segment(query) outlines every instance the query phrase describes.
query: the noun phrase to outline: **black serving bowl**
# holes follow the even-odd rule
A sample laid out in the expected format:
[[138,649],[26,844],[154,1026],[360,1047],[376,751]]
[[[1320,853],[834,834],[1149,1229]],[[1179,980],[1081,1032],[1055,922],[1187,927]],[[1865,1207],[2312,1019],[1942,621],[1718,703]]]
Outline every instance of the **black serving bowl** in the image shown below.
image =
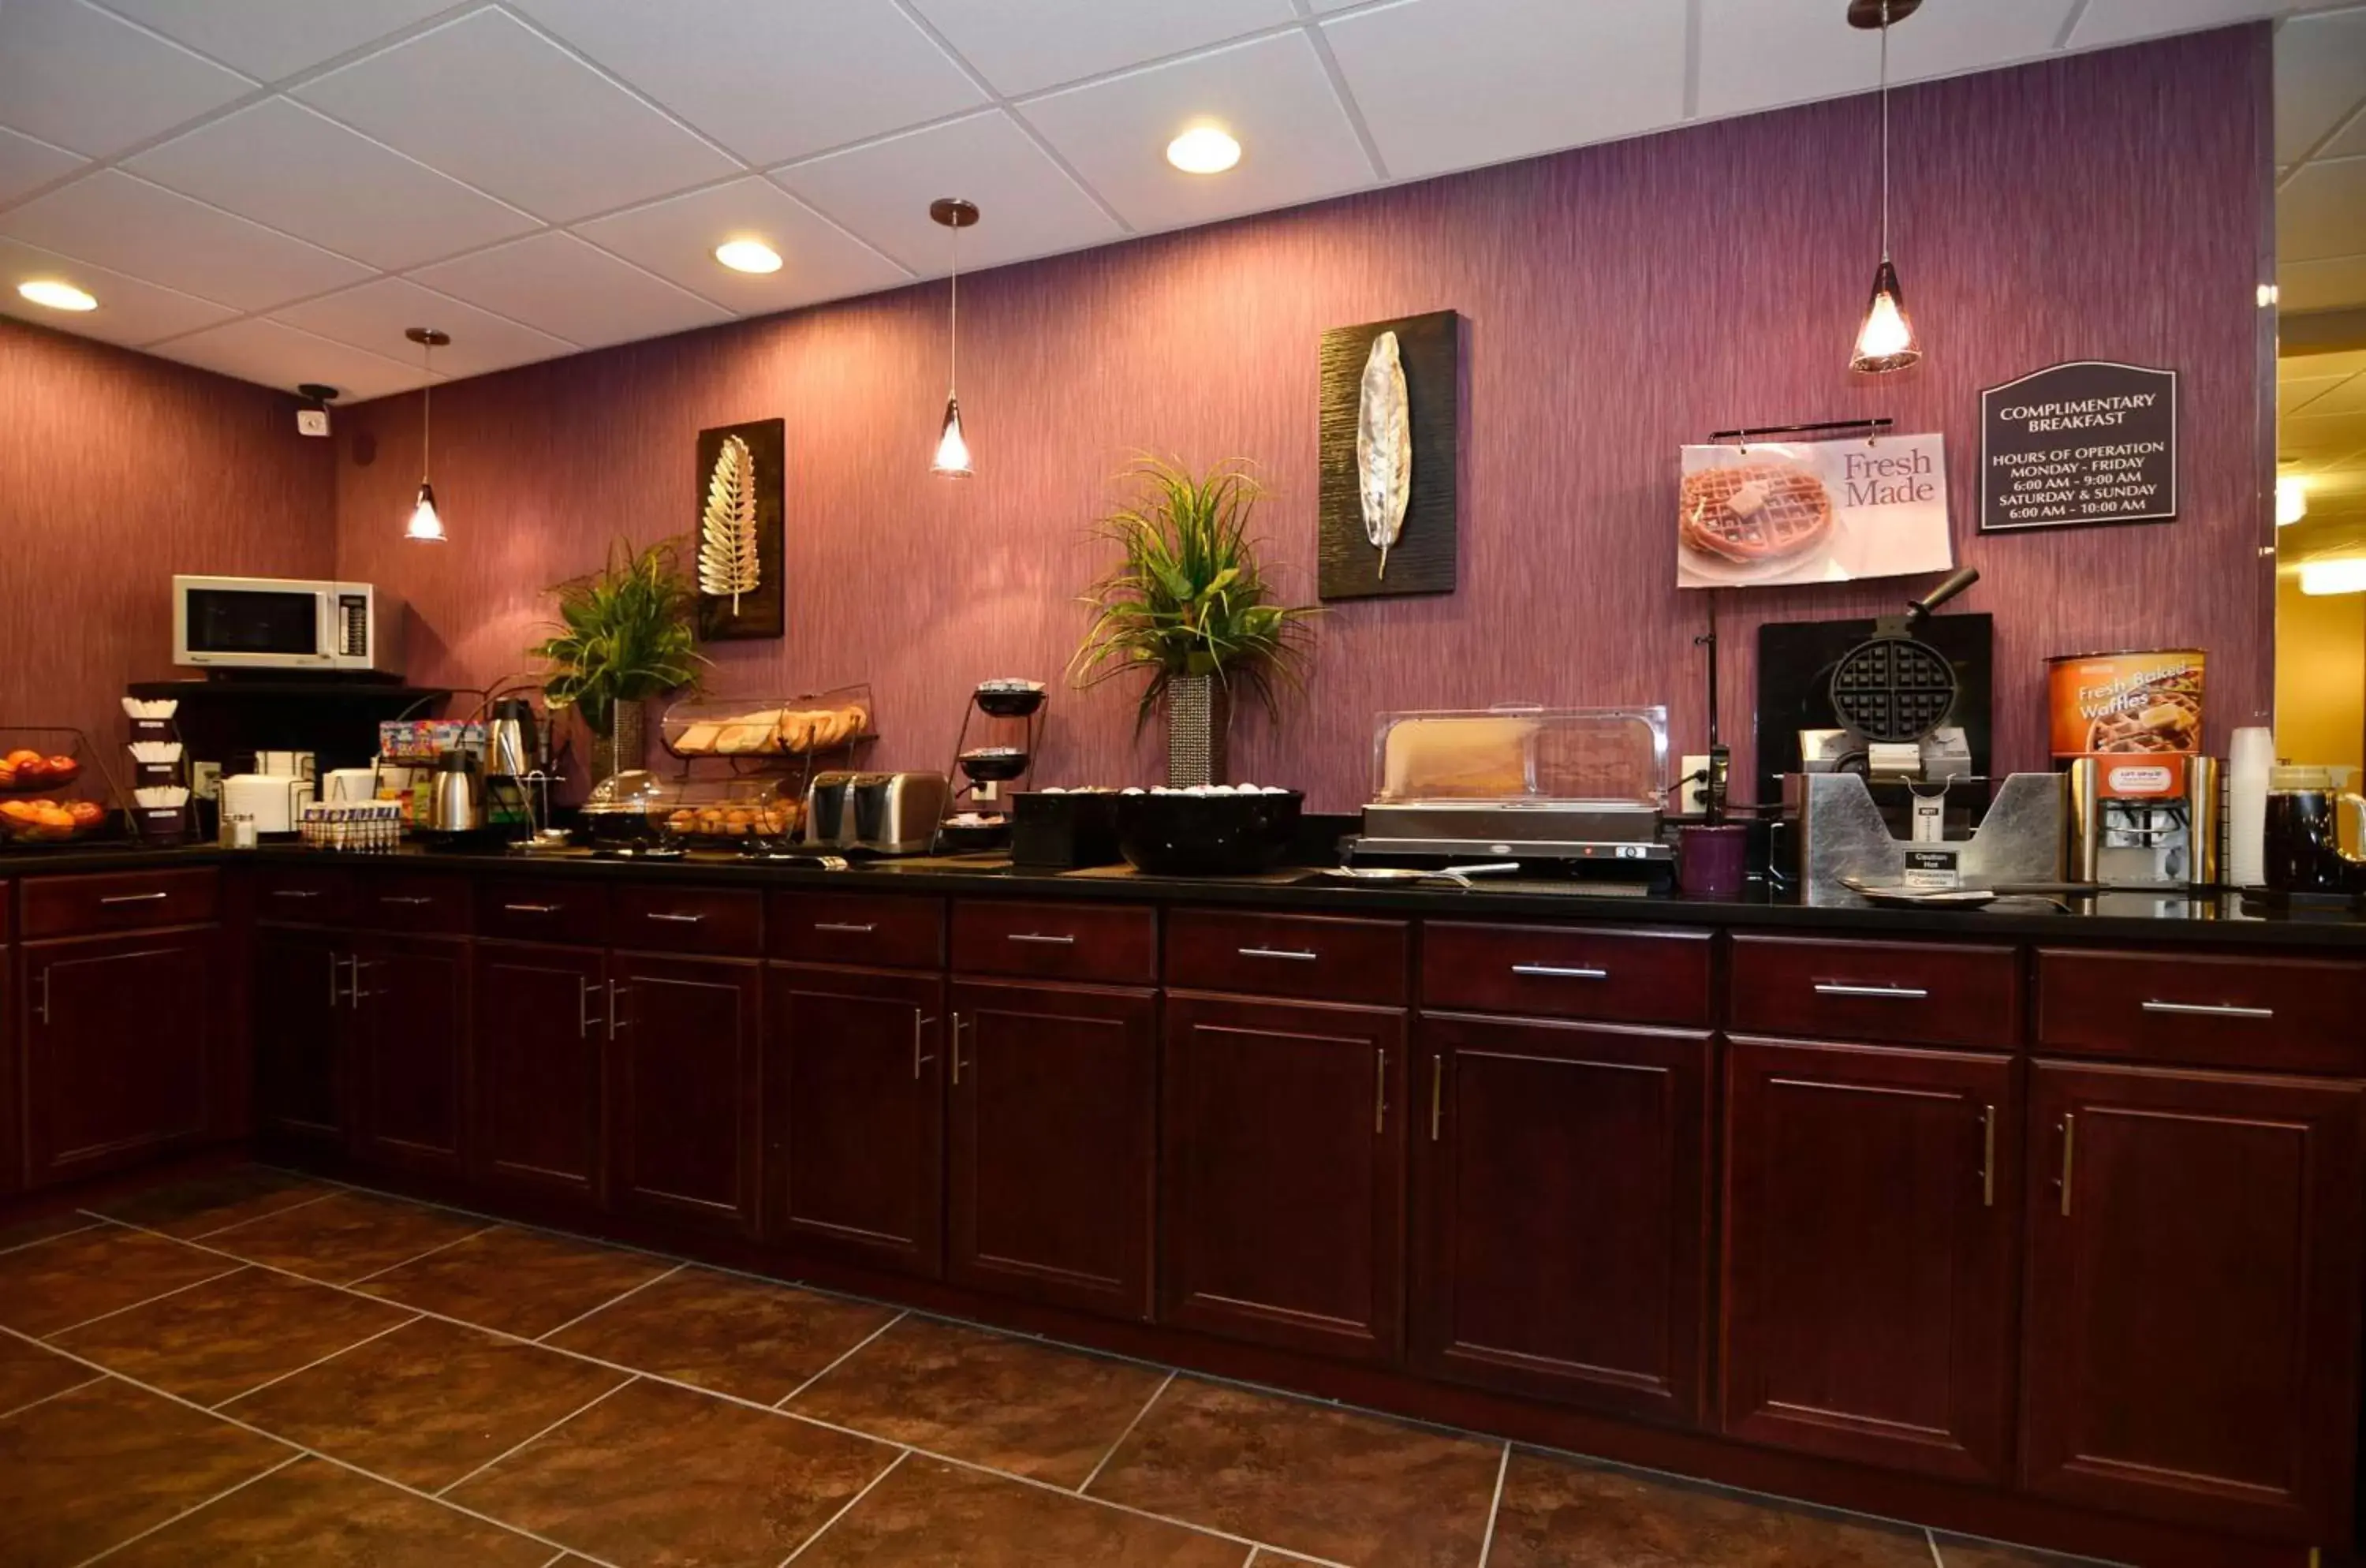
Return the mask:
[[1117,805],[1120,850],[1128,863],[1146,874],[1177,875],[1239,875],[1268,870],[1279,861],[1295,833],[1305,796],[1294,792],[1245,795],[1125,795]]
[[979,687],[974,694],[975,704],[983,712],[992,716],[1011,718],[1030,716],[1042,706],[1047,695],[1045,688],[1038,683],[1029,687]]
[[949,818],[939,825],[936,848],[947,852],[968,852],[999,849],[1010,840],[1010,820],[1006,815],[985,816],[982,820],[963,821]]
[[972,749],[960,754],[959,763],[963,773],[974,782],[1004,782],[1016,779],[1026,771],[1030,757],[1026,750],[1014,747]]

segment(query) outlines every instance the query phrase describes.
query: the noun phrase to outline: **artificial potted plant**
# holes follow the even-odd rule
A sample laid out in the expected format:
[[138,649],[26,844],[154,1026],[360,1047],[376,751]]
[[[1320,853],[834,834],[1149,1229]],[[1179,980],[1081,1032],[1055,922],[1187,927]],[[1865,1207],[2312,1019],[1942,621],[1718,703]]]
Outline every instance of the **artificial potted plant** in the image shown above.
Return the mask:
[[621,537],[612,544],[604,568],[555,586],[558,615],[551,636],[528,651],[546,663],[543,687],[552,708],[574,708],[593,737],[592,773],[599,777],[641,766],[645,757],[646,700],[695,683],[706,660],[695,650],[695,589],[680,566],[680,541],[666,538],[640,549]]
[[1071,666],[1072,678],[1086,687],[1137,671],[1145,677],[1137,705],[1137,736],[1162,705],[1168,719],[1168,783],[1177,786],[1222,782],[1232,697],[1243,687],[1277,716],[1279,683],[1296,683],[1309,651],[1308,607],[1278,604],[1247,528],[1260,488],[1243,462],[1227,459],[1198,476],[1174,462],[1145,458],[1127,472],[1132,487],[1128,502],[1101,520],[1095,531],[1122,552],[1119,562],[1083,599],[1095,613]]

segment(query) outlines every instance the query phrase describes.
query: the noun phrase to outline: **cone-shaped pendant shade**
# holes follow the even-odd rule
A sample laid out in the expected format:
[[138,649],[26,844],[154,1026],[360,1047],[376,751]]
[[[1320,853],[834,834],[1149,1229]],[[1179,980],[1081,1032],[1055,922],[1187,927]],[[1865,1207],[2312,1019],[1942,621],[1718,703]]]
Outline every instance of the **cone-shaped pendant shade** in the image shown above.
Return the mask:
[[1877,269],[1865,317],[1856,339],[1851,365],[1853,370],[1869,373],[1885,373],[1905,369],[1920,361],[1922,353],[1908,315],[1898,275],[1890,260],[1885,255]]
[[414,509],[408,521],[404,536],[412,541],[443,542],[446,537],[445,527],[435,506],[433,485],[423,480],[418,491]]
[[964,478],[973,477],[970,453],[963,435],[957,399],[949,397],[941,434],[930,467],[932,472],[944,477]]

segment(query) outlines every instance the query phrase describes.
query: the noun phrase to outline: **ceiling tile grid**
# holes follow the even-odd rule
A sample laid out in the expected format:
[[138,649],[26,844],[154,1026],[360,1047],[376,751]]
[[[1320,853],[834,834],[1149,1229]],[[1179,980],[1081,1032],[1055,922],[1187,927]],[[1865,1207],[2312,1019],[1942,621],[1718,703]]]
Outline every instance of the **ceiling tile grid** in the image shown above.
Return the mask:
[[[1838,0],[0,0],[0,311],[275,385],[327,380],[354,401],[420,384],[404,325],[435,324],[455,334],[436,370],[457,377],[942,276],[949,237],[925,216],[934,197],[968,196],[986,215],[960,242],[966,270],[1874,85],[1878,41],[1843,25]],[[2287,197],[2286,309],[2366,298],[2365,186],[2366,6],[2306,0],[1984,0],[1928,6],[1892,39],[1893,79],[1919,80],[2272,14],[2309,40],[2305,57],[2279,62],[2279,159]],[[1197,121],[1221,122],[1245,148],[1231,173],[1190,176],[1165,164],[1166,142]],[[100,307],[70,318],[17,300],[14,287],[36,276],[78,282]],[[770,276],[728,273],[711,255],[719,242],[761,238],[785,263]]]

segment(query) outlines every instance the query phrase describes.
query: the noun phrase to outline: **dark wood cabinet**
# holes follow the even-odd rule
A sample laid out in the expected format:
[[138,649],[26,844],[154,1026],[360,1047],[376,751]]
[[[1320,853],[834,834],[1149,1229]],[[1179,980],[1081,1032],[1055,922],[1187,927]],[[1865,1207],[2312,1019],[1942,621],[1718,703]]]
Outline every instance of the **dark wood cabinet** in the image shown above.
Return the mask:
[[2095,1507],[2333,1547],[2349,1539],[2359,1369],[2361,1087],[2356,1083],[2039,1063],[2033,1067],[2022,1478],[2032,1491]]
[[604,1053],[607,1032],[607,962],[603,952],[558,946],[492,942],[477,944],[472,975],[473,1015],[470,1042],[476,1084],[475,1162],[479,1179],[487,1184],[591,1206],[601,1201]]
[[611,957],[609,1067],[609,1169],[612,1201],[616,1207],[712,1228],[753,1234],[758,1215],[762,970],[755,962],[619,953]]
[[1733,1437],[1871,1463],[1986,1483],[2006,1478],[2012,1396],[2018,1148],[2015,1068],[2008,1057],[1953,1052],[1736,1039],[1728,1044],[1722,1423]]
[[1155,1204],[1153,1142],[1156,1113],[1156,1001],[1149,991],[956,980],[952,988],[948,1274],[983,1289],[1134,1318],[1149,1317]]
[[470,1015],[468,949],[461,941],[365,933],[350,940],[344,1052],[353,1077],[353,1152],[362,1163],[456,1176],[463,1170],[468,1044]]
[[1685,1423],[1697,1417],[1702,1373],[1709,1217],[1707,1171],[1709,1037],[1702,1032],[1425,1014],[1417,1028],[1413,1155],[1415,1249],[1412,1341],[1414,1364],[1434,1375],[1515,1393]]
[[209,926],[102,938],[25,944],[20,1029],[28,1182],[39,1185],[135,1165],[203,1140],[220,1087],[211,1080],[220,931]]
[[945,1026],[944,981],[939,976],[776,964],[766,976],[771,1015],[766,1054],[768,1156],[777,1168],[771,1234],[790,1245],[917,1274],[935,1276],[942,1271],[944,1077],[941,1057]]
[[262,926],[255,932],[251,1010],[257,1129],[268,1143],[330,1153],[344,1148],[349,1134],[348,1069],[343,1016],[348,1006],[344,946],[336,933],[318,928]]
[[1243,1338],[1369,1360],[1393,1360],[1402,1348],[1407,1025],[1402,1011],[1176,994],[1166,1002],[1162,1106],[1162,1314],[1169,1322]]

